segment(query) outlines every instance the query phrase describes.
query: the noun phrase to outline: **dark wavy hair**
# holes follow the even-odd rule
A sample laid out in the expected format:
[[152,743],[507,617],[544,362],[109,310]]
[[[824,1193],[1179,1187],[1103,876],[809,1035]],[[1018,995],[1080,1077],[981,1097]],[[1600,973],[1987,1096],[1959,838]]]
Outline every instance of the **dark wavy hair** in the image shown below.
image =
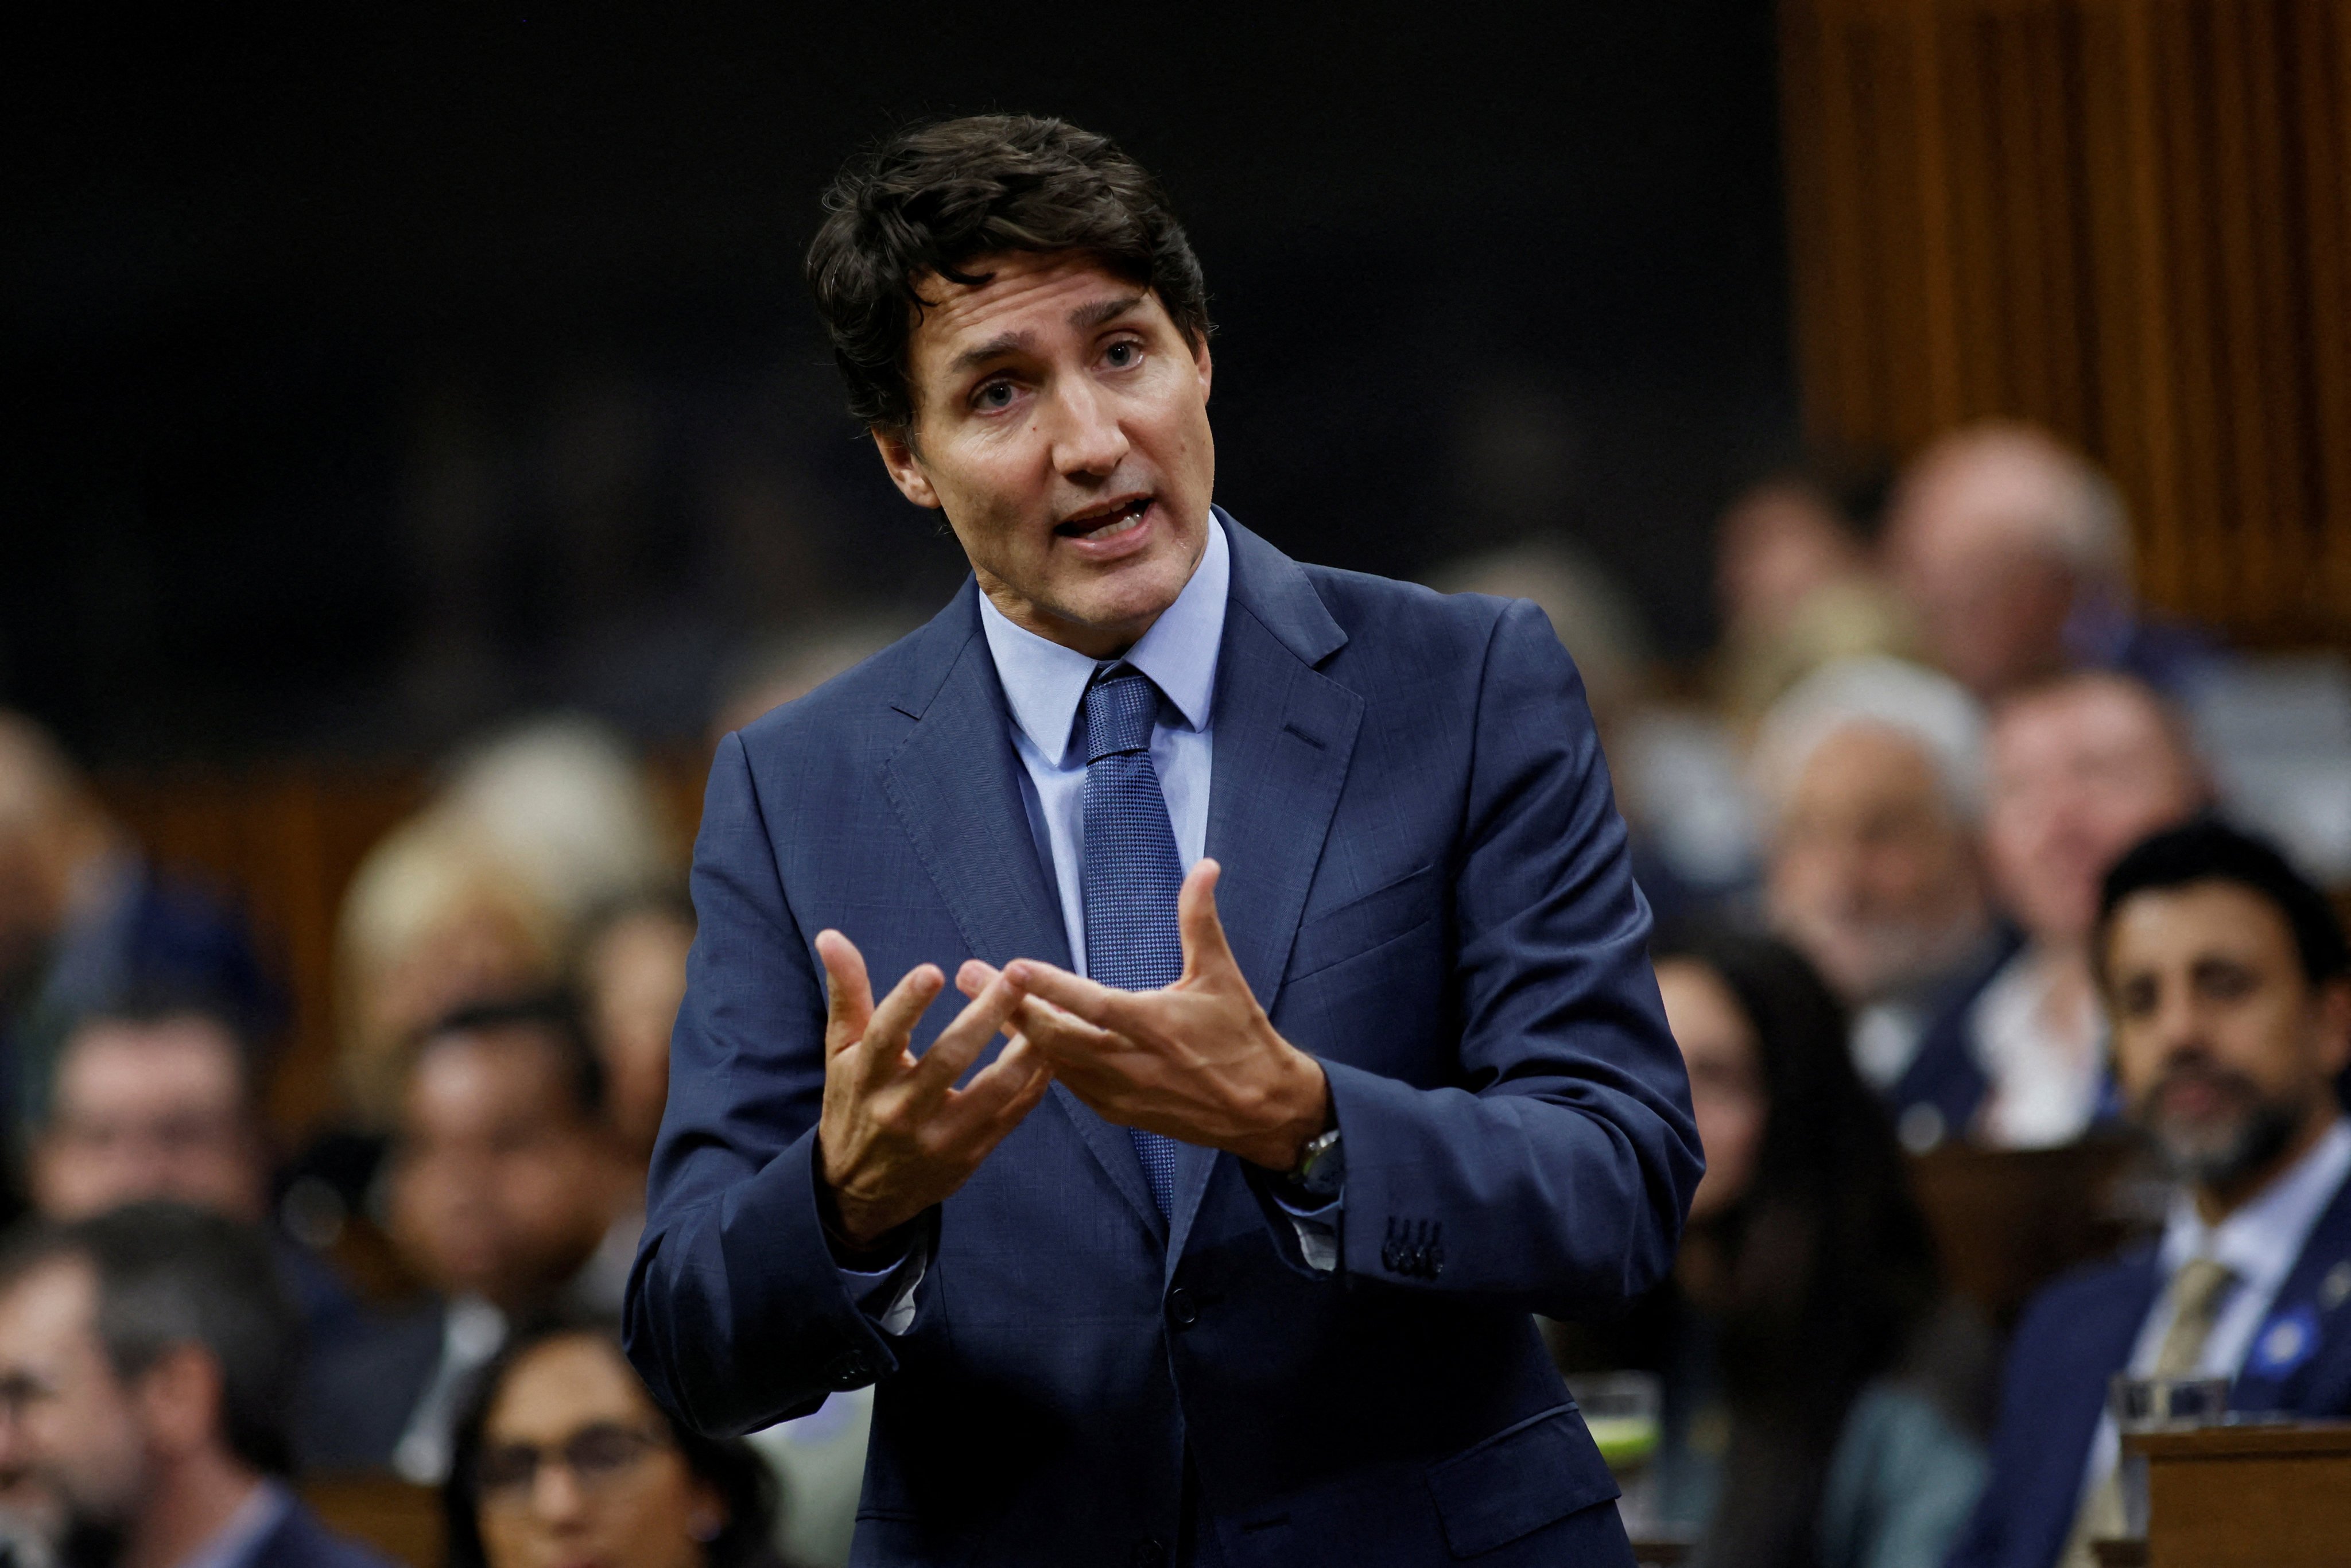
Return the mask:
[[903,434],[912,430],[914,410],[906,368],[907,342],[927,303],[918,287],[929,276],[970,287],[986,284],[989,275],[967,270],[973,261],[1006,253],[1074,253],[1092,257],[1118,277],[1152,288],[1187,342],[1196,348],[1211,331],[1203,272],[1184,231],[1154,178],[1107,138],[1055,119],[1017,115],[983,115],[919,123],[901,130],[841,170],[822,196],[826,214],[805,261],[807,280],[830,336],[852,415],[869,427]]
[[[591,1320],[560,1316],[542,1320],[514,1335],[483,1371],[454,1436],[451,1469],[442,1495],[446,1531],[446,1568],[488,1568],[479,1524],[479,1466],[488,1414],[515,1368],[534,1351],[555,1341],[583,1337],[607,1348],[617,1364],[635,1375],[610,1329]],[[778,1505],[776,1482],[763,1460],[742,1440],[699,1435],[663,1408],[666,1427],[689,1472],[718,1491],[728,1518],[725,1526],[705,1550],[705,1568],[780,1568],[772,1542]]]
[[1687,959],[1725,985],[1753,1031],[1768,1107],[1750,1186],[1729,1211],[1694,1229],[1691,1239],[1715,1246],[1726,1281],[1722,1298],[1701,1308],[1667,1285],[1663,1317],[1698,1313],[1709,1318],[1732,1424],[1721,1489],[1704,1551],[1708,1563],[1749,1568],[1787,1568],[1816,1560],[1819,1509],[1831,1456],[1852,1403],[1867,1384],[1895,1369],[1939,1301],[1941,1283],[1931,1231],[1909,1187],[1907,1168],[1887,1113],[1851,1065],[1846,1014],[1813,967],[1784,941],[1718,925],[1689,923],[1664,930],[1651,949],[1657,964]]

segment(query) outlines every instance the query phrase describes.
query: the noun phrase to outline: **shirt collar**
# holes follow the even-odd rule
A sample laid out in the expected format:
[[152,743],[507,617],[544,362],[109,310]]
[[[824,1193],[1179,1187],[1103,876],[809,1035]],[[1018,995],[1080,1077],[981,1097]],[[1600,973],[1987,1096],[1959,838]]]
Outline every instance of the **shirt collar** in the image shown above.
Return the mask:
[[292,1496],[281,1483],[266,1478],[256,1486],[223,1527],[182,1562],[179,1568],[242,1568],[250,1562],[255,1548],[277,1528],[292,1506]]
[[2189,1194],[2176,1196],[2167,1221],[2160,1260],[2168,1274],[2193,1257],[2208,1257],[2229,1266],[2241,1285],[2273,1292],[2291,1271],[2309,1235],[2351,1171],[2351,1122],[2339,1116],[2319,1141],[2294,1165],[2249,1202],[2214,1226],[2203,1221]]
[[[1192,729],[1207,728],[1229,589],[1229,550],[1220,521],[1211,513],[1202,559],[1181,592],[1122,660],[1148,676]],[[1015,624],[982,591],[978,596],[983,630],[1015,723],[1043,756],[1061,763],[1069,748],[1077,710],[1089,683],[1103,664]]]

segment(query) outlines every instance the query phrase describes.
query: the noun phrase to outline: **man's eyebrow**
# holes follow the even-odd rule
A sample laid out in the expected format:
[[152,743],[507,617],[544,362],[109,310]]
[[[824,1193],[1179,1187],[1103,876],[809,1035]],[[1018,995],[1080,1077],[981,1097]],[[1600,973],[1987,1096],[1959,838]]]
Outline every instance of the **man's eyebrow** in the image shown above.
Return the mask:
[[1097,328],[1137,308],[1143,301],[1143,294],[1138,293],[1125,297],[1097,301],[1072,310],[1067,319],[1071,326],[1081,330]]
[[[950,374],[960,374],[1004,356],[1033,347],[1033,335],[1021,330],[1003,334],[957,354],[948,366]],[[1095,329],[1141,306],[1144,295],[1136,294],[1092,302],[1072,310],[1066,319],[1071,327],[1081,331]]]
[[958,374],[1017,350],[1028,348],[1033,343],[1033,336],[1026,332],[1016,331],[1003,334],[958,354],[949,366],[950,374]]

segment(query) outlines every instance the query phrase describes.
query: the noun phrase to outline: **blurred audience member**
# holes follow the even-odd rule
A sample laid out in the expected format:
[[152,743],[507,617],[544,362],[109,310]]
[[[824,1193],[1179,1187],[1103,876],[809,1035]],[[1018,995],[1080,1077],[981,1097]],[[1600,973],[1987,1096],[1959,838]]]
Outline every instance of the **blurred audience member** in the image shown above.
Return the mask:
[[1770,937],[1689,928],[1666,934],[1655,952],[1668,1022],[1686,1057],[1708,1169],[1695,1197],[1673,1280],[1636,1310],[1627,1330],[1635,1359],[1664,1376],[1664,1408],[1654,1508],[1662,1529],[1699,1540],[1693,1562],[1712,1568],[1901,1568],[1937,1562],[1973,1503],[1983,1473],[1982,1452],[1962,1425],[1973,1402],[1967,1355],[1949,1355],[1956,1321],[1942,1313],[1931,1240],[1883,1110],[1855,1077],[1845,1051],[1844,1011],[1813,969],[1790,947]]
[[[618,1289],[635,1235],[611,1233],[623,1173],[605,1117],[601,1069],[567,1010],[556,1005],[517,1002],[464,1010],[427,1032],[410,1054],[390,1176],[392,1236],[412,1269],[439,1294],[431,1305],[320,1361],[314,1378],[309,1458],[326,1467],[390,1464],[409,1479],[437,1483],[446,1473],[451,1429],[475,1377],[504,1342],[509,1326],[559,1305],[618,1319]],[[590,1266],[609,1255],[618,1262],[601,1273]]]
[[1890,512],[1885,549],[1895,585],[1917,615],[1929,651],[1938,664],[1986,700],[2069,668],[2084,665],[2127,670],[2164,690],[2178,692],[2205,662],[2209,651],[2199,638],[2141,618],[2135,598],[2129,528],[2122,500],[2108,478],[2084,456],[2032,425],[1990,421],[1956,431],[1929,446],[1904,473]]
[[2351,1134],[2332,1083],[2351,1056],[2351,955],[2328,902],[2266,843],[2207,820],[2159,834],[2131,850],[2106,876],[2091,946],[2113,1031],[2116,1067],[2130,1112],[2181,1184],[2159,1242],[2053,1283],[2027,1308],[2008,1359],[1991,1483],[1951,1563],[1961,1568],[2047,1568],[2092,1563],[2090,1542],[2123,1533],[2116,1429],[2105,1410],[2113,1375],[2230,1378],[2232,1409],[2331,1418],[2351,1413]]
[[218,998],[246,1030],[265,1032],[276,1025],[277,998],[256,961],[244,928],[227,909],[196,890],[158,876],[53,738],[27,718],[0,710],[0,1100],[12,1106],[76,1018],[144,988],[165,988]]
[[1723,642],[1719,677],[1725,710],[1740,732],[1746,734],[1777,699],[1813,670],[1840,659],[1877,653],[1907,657],[1917,651],[1907,612],[1875,573],[1872,551],[1854,516],[1823,480],[1792,471],[1765,479],[1740,496],[1723,516],[1717,538],[1716,595]]
[[60,1563],[130,1568],[383,1568],[375,1555],[328,1533],[285,1484],[291,1457],[287,1421],[298,1377],[299,1323],[275,1287],[266,1244],[258,1233],[214,1213],[149,1202],[18,1238],[0,1260],[0,1496],[50,1540]]
[[1863,1077],[1903,1113],[1924,1100],[1922,1086],[1911,1078],[1929,1023],[1975,993],[2011,946],[1993,927],[1973,836],[1982,798],[1981,719],[1973,700],[1947,677],[1896,660],[1872,656],[1829,664],[1791,691],[1765,719],[1753,758],[1754,776],[1771,823],[1765,892],[1770,923],[1811,959],[1854,1015],[1853,1052]]
[[2181,719],[2156,692],[2127,675],[2085,672],[2019,691],[1995,708],[1989,730],[1989,789],[1983,837],[1997,900],[2027,938],[1971,1003],[1930,1031],[1917,1076],[1940,1079],[1927,1092],[1950,1129],[1996,1147],[2043,1147],[2071,1142],[2089,1127],[2108,1091],[2105,1024],[2086,951],[2101,879],[2124,852],[2154,831],[2185,821],[2204,803],[2207,792]]
[[755,648],[727,673],[716,695],[708,738],[713,746],[726,734],[740,729],[770,710],[795,700],[867,659],[914,629],[910,622],[897,616],[871,616],[841,621],[823,622]]
[[667,1099],[670,1039],[685,988],[686,964],[696,926],[691,904],[677,894],[647,894],[614,904],[587,925],[574,965],[574,990],[583,998],[585,1021],[604,1071],[610,1116],[628,1156],[641,1172],[649,1162]]
[[1647,629],[1635,601],[1604,569],[1563,538],[1540,535],[1511,547],[1455,561],[1431,575],[1430,583],[1441,591],[1482,593],[1534,601],[1543,612],[1577,665],[1596,718],[1605,725],[1620,717],[1646,694],[1655,656]]
[[541,992],[557,979],[563,936],[559,921],[477,833],[450,819],[427,813],[411,820],[379,843],[360,865],[344,899],[337,950],[343,1081],[351,1107],[367,1127],[381,1131],[397,1120],[405,1048],[433,1022],[465,1006]]
[[661,885],[675,873],[680,847],[639,759],[623,741],[598,723],[580,717],[554,716],[521,723],[459,756],[428,812],[447,820],[499,865],[510,871],[566,933],[576,928],[596,909]]
[[[268,1218],[270,1169],[261,1109],[258,1055],[227,1018],[202,1003],[164,998],[139,1000],[86,1016],[67,1038],[29,1124],[31,1196],[36,1209],[46,1220],[72,1221],[138,1200],[167,1198],[258,1226]],[[307,1249],[286,1241],[276,1248],[283,1281],[300,1307],[314,1347],[351,1330],[359,1309],[351,1292],[327,1265]]]
[[487,1369],[457,1431],[451,1476],[444,1491],[449,1568],[772,1568],[776,1505],[772,1480],[752,1451],[738,1440],[703,1437],[655,1406],[609,1333],[559,1325],[522,1333]]

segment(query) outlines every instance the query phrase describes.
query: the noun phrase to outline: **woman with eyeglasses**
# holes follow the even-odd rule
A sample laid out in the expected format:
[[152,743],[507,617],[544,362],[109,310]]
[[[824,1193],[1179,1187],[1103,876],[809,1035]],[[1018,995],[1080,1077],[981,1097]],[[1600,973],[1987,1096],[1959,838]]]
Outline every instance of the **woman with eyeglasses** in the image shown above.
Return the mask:
[[771,1547],[776,1508],[774,1482],[758,1458],[741,1441],[704,1438],[668,1418],[652,1400],[608,1332],[572,1324],[554,1324],[517,1336],[486,1369],[454,1444],[451,1477],[444,1491],[450,1568],[782,1568]]

